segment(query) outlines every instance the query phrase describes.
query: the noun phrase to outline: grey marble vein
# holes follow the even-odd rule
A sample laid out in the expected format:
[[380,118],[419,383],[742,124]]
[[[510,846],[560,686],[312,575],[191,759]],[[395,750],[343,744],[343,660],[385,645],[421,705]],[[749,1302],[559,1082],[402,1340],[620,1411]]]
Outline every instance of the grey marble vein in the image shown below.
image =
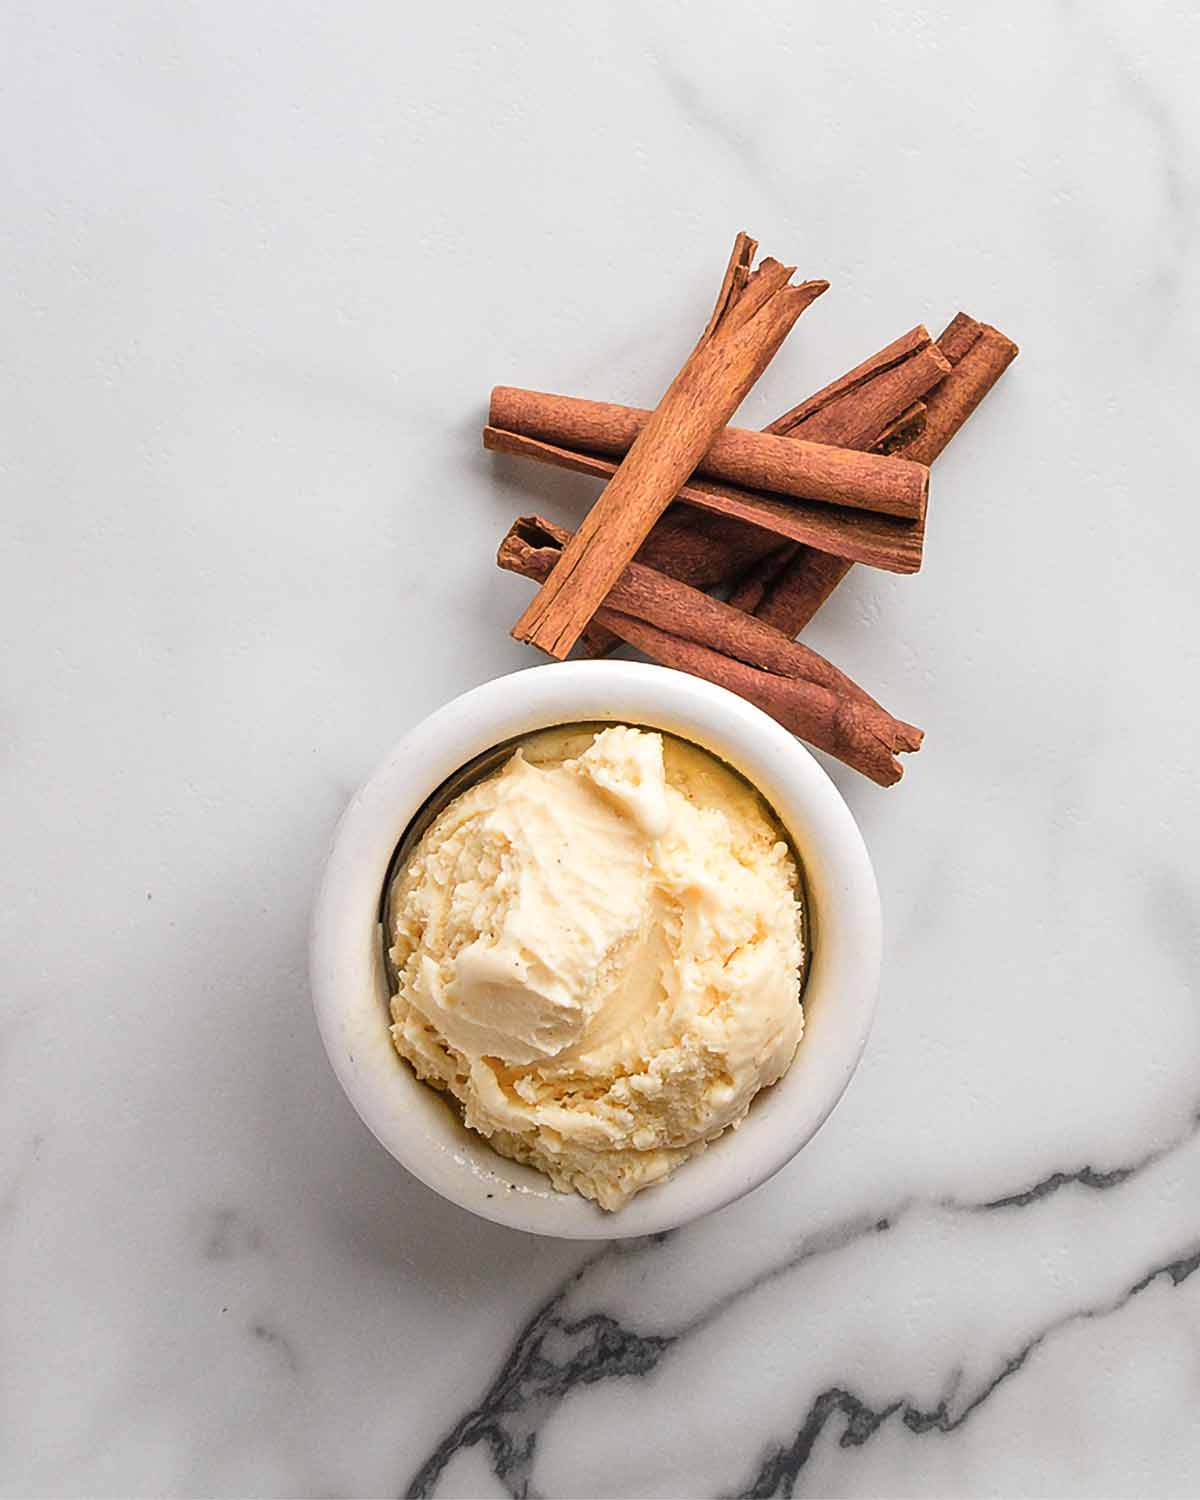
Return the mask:
[[731,122],[715,100],[690,77],[677,58],[667,49],[655,51],[653,58],[656,71],[668,95],[685,119],[722,147],[751,178],[766,185],[768,178],[764,159],[751,133]]
[[[460,1417],[420,1465],[403,1493],[411,1500],[433,1495],[439,1478],[457,1452],[484,1442],[494,1474],[512,1497],[536,1496],[532,1473],[540,1430],[571,1391],[605,1380],[648,1375],[685,1340],[709,1326],[756,1291],[788,1277],[813,1260],[838,1253],[863,1240],[885,1235],[920,1208],[970,1215],[1026,1208],[1072,1187],[1103,1193],[1126,1184],[1189,1143],[1200,1126],[1200,1113],[1170,1142],[1112,1169],[1081,1168],[1054,1171],[1024,1189],[981,1202],[908,1199],[882,1214],[861,1216],[803,1239],[791,1254],[734,1287],[691,1318],[666,1333],[644,1334],[602,1310],[569,1317],[564,1310],[568,1299],[610,1258],[650,1253],[671,1236],[611,1244],[586,1259],[553,1292],[522,1329],[481,1401]],[[1061,1328],[1119,1310],[1162,1275],[1178,1286],[1200,1265],[1200,1250],[1189,1250],[1139,1277],[1114,1300],[1076,1310],[1052,1322],[1001,1363],[994,1375],[956,1412],[951,1409],[959,1377],[936,1408],[923,1409],[900,1397],[875,1409],[843,1386],[828,1388],[815,1399],[791,1444],[771,1452],[742,1494],[749,1496],[788,1495],[826,1424],[839,1413],[848,1421],[840,1445],[857,1447],[899,1411],[905,1424],[914,1433],[956,1430],[1004,1382],[1019,1371],[1033,1352]]]
[[643,1335],[626,1328],[608,1314],[599,1311],[576,1318],[564,1316],[564,1304],[586,1276],[600,1264],[663,1242],[665,1235],[638,1242],[610,1245],[589,1257],[550,1296],[524,1326],[483,1399],[454,1425],[415,1472],[404,1493],[412,1499],[432,1495],[443,1470],[458,1451],[485,1443],[493,1471],[511,1496],[533,1497],[532,1469],[539,1429],[568,1394],[579,1387],[619,1376],[645,1376],[678,1336]]
[[1059,1332],[1079,1322],[1101,1319],[1118,1312],[1163,1276],[1175,1287],[1185,1282],[1200,1266],[1200,1247],[1193,1246],[1151,1269],[1110,1300],[1081,1308],[1051,1322],[1013,1353],[1007,1356],[973,1395],[955,1409],[961,1375],[953,1375],[948,1393],[932,1408],[924,1408],[901,1396],[876,1407],[842,1386],[828,1387],[813,1399],[791,1443],[768,1450],[750,1481],[734,1493],[738,1500],[768,1500],[772,1497],[791,1497],[824,1429],[836,1415],[846,1419],[838,1441],[842,1448],[862,1447],[892,1416],[898,1416],[908,1430],[918,1437],[933,1432],[947,1434],[962,1428],[1002,1385],[1020,1371],[1034,1353]]
[[264,1318],[252,1322],[249,1327],[249,1334],[256,1342],[274,1352],[289,1371],[294,1374],[299,1373],[301,1364],[295,1345],[289,1336],[271,1322]]
[[1077,1185],[1096,1191],[1105,1191],[1120,1186],[1160,1162],[1193,1139],[1200,1127],[1200,1112],[1196,1112],[1182,1131],[1162,1145],[1149,1150],[1131,1162],[1108,1169],[1097,1169],[1089,1164],[1067,1171],[1054,1171],[1030,1186],[974,1206],[979,1212],[1023,1207],[1050,1196],[1070,1186]]

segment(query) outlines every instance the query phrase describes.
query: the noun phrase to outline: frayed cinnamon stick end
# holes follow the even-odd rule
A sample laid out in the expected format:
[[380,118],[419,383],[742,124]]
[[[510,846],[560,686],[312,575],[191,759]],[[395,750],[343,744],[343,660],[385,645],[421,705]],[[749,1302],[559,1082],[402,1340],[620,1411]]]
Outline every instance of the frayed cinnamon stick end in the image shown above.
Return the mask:
[[894,749],[897,753],[912,753],[917,751],[921,748],[924,738],[924,731],[916,726],[896,720],[896,729]]
[[712,335],[730,307],[737,302],[748,279],[754,256],[757,252],[758,242],[743,231],[738,231],[711,316],[702,334],[697,347],[705,343]]
[[862,705],[843,701],[837,707],[833,721],[833,730],[827,743],[813,738],[813,743],[859,771],[877,784],[885,787],[895,785],[903,778],[904,767],[897,757],[901,754],[912,753],[919,749],[924,733],[914,726],[879,716],[864,710]]

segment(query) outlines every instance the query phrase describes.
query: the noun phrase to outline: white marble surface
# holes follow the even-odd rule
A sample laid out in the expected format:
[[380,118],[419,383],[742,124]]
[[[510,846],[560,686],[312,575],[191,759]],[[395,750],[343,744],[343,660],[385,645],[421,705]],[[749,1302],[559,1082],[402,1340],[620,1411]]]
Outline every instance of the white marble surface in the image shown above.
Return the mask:
[[[1200,1066],[1194,441],[1199,19],[1184,3],[619,5],[14,3],[3,12],[3,716],[0,1082],[0,1489],[34,1495],[1190,1495],[1200,1489]],[[595,491],[585,481],[517,472],[477,451],[484,394],[498,379],[650,402],[703,322],[734,229],[833,282],[744,408],[759,422],[922,318],[937,327],[960,305],[1016,336],[1023,356],[937,469],[926,571],[914,580],[856,571],[811,638],[930,737],[899,789],[885,793],[837,772],[877,859],[889,934],[880,1018],[860,1074],[830,1124],[795,1164],[744,1204],[659,1242],[604,1248],[531,1240],[466,1218],[405,1177],[354,1119],[323,1059],[306,999],[303,946],[314,872],[346,794],[408,723],[457,690],[532,659],[505,636],[528,588],[491,567],[496,538],[529,496],[571,518]]]

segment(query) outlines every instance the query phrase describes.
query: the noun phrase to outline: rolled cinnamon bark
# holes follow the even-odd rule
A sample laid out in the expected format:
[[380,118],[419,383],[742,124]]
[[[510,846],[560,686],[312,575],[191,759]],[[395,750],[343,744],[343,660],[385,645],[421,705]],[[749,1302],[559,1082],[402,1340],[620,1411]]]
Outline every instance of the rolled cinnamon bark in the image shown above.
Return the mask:
[[[771,495],[818,502],[918,521],[923,516],[929,488],[926,468],[907,460],[795,437],[798,428],[786,428],[786,434],[727,427],[719,431],[696,465],[699,476]],[[538,440],[564,449],[619,459],[630,450],[653,414],[642,409],[502,386],[493,389],[489,412],[489,430]],[[925,350],[917,366],[930,371],[929,384],[950,366],[933,350]],[[876,427],[880,431],[897,412],[893,405]]]
[[[925,520],[908,521],[864,511],[798,500],[788,500],[694,476],[679,486],[676,497],[687,505],[754,526],[781,541],[803,542],[888,571],[910,573],[919,570],[923,552]],[[488,427],[483,430],[485,448],[603,478],[616,473],[617,460],[551,444],[546,441]]]
[[[675,502],[662,516],[635,555],[634,560],[702,591],[726,580],[731,572],[742,573],[771,554],[790,557],[795,549],[775,535],[720,514]],[[584,655],[594,658],[608,654],[620,644],[619,639],[592,620],[579,641]]]
[[[755,563],[771,557],[777,567],[797,550],[780,548],[788,540],[894,572],[914,572],[921,566],[924,520],[910,523],[800,500],[783,506],[773,497],[736,486],[720,485],[693,475],[665,516],[654,526],[640,551],[638,560],[702,589],[749,575]],[[948,363],[923,325],[917,326],[771,423],[766,431],[780,436],[799,429],[829,443],[885,447],[915,436],[924,424],[925,408],[919,398],[944,375]],[[617,472],[613,459],[488,426],[484,433],[484,447],[606,478]],[[590,625],[582,638],[586,654],[605,655],[617,642],[600,627]]]
[[903,450],[904,456],[929,465],[940,455],[1018,354],[1018,346],[1003,333],[960,312],[954,318],[939,338],[939,345],[951,360],[952,370],[930,393],[926,401],[927,412],[923,430]]
[[716,511],[705,510],[680,502],[670,507],[651,532],[635,556],[636,561],[699,589],[707,589],[728,578],[733,569],[740,571],[787,546],[780,536]]
[[[916,437],[924,428],[926,409],[920,398],[950,367],[923,324],[919,325],[774,421],[764,430],[784,435],[798,427],[822,441],[890,449]],[[767,578],[781,573],[798,548],[763,534],[762,525],[770,525],[777,515],[747,491],[736,491],[742,508],[723,514],[698,508],[706,501],[729,504],[729,488],[711,489],[693,476],[686,503],[672,506],[648,536],[636,559],[702,589],[747,576],[756,603],[764,594]],[[908,532],[885,521],[869,536],[854,514],[844,520],[801,502],[807,532],[800,540],[831,555],[844,553],[858,561],[899,571],[913,571],[920,565],[925,525]],[[586,655],[601,656],[615,648],[617,639],[593,623],[581,639]],[[740,525],[737,516],[755,519],[752,526]],[[545,451],[527,456],[549,459]]]
[[561,658],[568,654],[602,600],[718,433],[724,427],[805,307],[828,287],[826,281],[789,286],[792,270],[768,259],[753,273],[748,269],[756,246],[746,235],[738,235],[710,324],[653,413],[649,416],[617,470],[533,602],[514,626],[513,635]]
[[[596,615],[597,624],[671,665],[678,666],[743,693],[795,732],[887,786],[902,774],[894,753],[919,749],[922,731],[893,717],[855,683],[823,657],[754,618],[637,562],[628,565]],[[502,541],[497,560],[501,567],[541,581],[551,572],[572,534],[539,517],[519,518]]]
[[913,408],[920,398],[950,371],[950,362],[934,343],[925,325],[919,325],[771,423],[766,431],[777,435],[802,436],[807,440],[847,448],[870,448],[884,440],[898,421],[915,415]]
[[904,770],[887,741],[881,738],[868,710],[860,703],[840,696],[810,681],[783,677],[759,669],[604,606],[596,614],[604,627],[658,662],[725,687],[758,706],[792,732],[884,787],[896,784]]
[[[899,451],[929,464],[940,455],[1019,352],[1016,345],[996,329],[958,312],[937,342],[952,368],[923,398],[924,417],[920,432],[913,433]],[[844,556],[831,558],[826,550],[801,545],[783,567],[776,553],[768,567],[761,562],[751,565],[731,590],[730,601],[740,608],[750,609],[791,636],[803,629],[849,571],[851,564]]]
[[728,595],[730,606],[768,620],[786,634],[782,626],[776,624],[776,616],[788,621],[802,613],[802,598],[826,598],[842,580],[853,565],[852,560],[815,549],[784,546],[766,559],[760,559],[748,566]]

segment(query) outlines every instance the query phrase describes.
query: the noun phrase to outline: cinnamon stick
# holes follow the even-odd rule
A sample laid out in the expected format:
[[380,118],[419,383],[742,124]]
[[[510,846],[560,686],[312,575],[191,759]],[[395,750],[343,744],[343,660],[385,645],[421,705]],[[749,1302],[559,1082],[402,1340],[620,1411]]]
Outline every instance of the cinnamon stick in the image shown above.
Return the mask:
[[[929,480],[925,468],[904,459],[859,451],[856,446],[796,439],[800,426],[784,429],[787,435],[728,427],[718,433],[699,461],[696,472],[705,477],[778,496],[817,501],[913,520],[923,517]],[[492,393],[484,446],[493,446],[497,434],[515,434],[586,454],[620,458],[630,450],[652,415],[643,409],[498,385]],[[928,374],[925,387],[937,380],[950,366],[932,347],[913,363]],[[889,402],[884,419],[872,425],[877,434],[900,408]],[[861,419],[862,414],[852,405],[846,415]],[[817,414],[834,418],[836,428],[836,410]]]
[[[925,523],[903,523],[882,517],[873,519],[801,501],[783,510],[772,497],[733,486],[720,486],[693,476],[669,511],[653,528],[639,553],[639,560],[703,589],[745,574],[754,564],[771,555],[778,566],[797,549],[779,551],[785,539],[896,572],[915,572],[921,565]],[[946,362],[924,325],[919,325],[769,425],[767,431],[778,435],[801,429],[825,441],[884,446],[918,435],[925,420],[925,407],[918,398],[945,373]],[[606,478],[615,473],[616,463],[596,455],[489,427],[484,434],[485,447]],[[615,640],[597,626],[584,631],[584,649],[594,657],[614,648]]]
[[[925,430],[929,407],[920,399],[952,370],[951,360],[932,340],[923,324],[918,326],[775,421],[770,430],[782,433],[801,431],[827,442],[900,451]],[[733,565],[726,577],[740,578],[728,596],[735,607],[754,612],[767,596],[785,589],[791,561],[802,548],[780,550],[741,569]],[[803,549],[810,561],[810,587],[827,578],[831,590],[851,566],[845,554],[835,555],[809,543]]]
[[767,259],[754,273],[747,270],[756,246],[744,235],[738,236],[710,324],[530,606],[516,623],[512,634],[564,659],[617,578],[718,433],[724,427],[805,307],[828,287],[824,281],[790,286],[791,269]]
[[[900,778],[895,752],[916,750],[922,741],[921,731],[892,717],[860,687],[819,654],[750,616],[635,561],[626,567],[595,617],[601,626],[662,660],[733,688],[762,706],[792,730],[885,785]],[[536,516],[517,520],[501,543],[497,560],[501,567],[540,580],[550,574],[572,533]]]
[[926,402],[927,414],[922,433],[905,447],[905,456],[925,464],[932,463],[945,449],[1019,352],[1017,345],[995,327],[978,322],[960,311],[939,338],[939,345],[952,363],[953,369],[931,392]]
[[[924,520],[909,521],[859,510],[797,500],[783,500],[758,492],[695,477],[678,486],[677,498],[688,505],[755,526],[778,540],[804,542],[889,571],[908,573],[917,571],[921,564],[925,527]],[[619,466],[615,460],[489,427],[484,430],[484,443],[488,449],[599,477],[615,475]]]
[[[996,329],[959,312],[939,337],[937,344],[951,365],[949,373],[923,397],[924,415],[921,430],[910,435],[900,452],[930,464],[946,447],[1019,352],[1016,345]],[[776,553],[768,575],[761,564],[751,566],[730,594],[730,601],[740,608],[750,609],[791,636],[800,632],[847,574],[851,564],[845,557],[831,558],[827,552],[802,545],[784,565]]]
[[885,439],[897,420],[913,414],[913,405],[952,369],[949,360],[934,343],[925,325],[917,325],[885,348],[775,420],[765,431],[848,448],[869,448]]
[[893,785],[902,778],[903,768],[890,748],[867,722],[863,706],[806,680],[780,677],[724,655],[698,643],[683,639],[607,607],[601,607],[596,616],[606,629],[660,663],[716,683],[755,704],[796,735],[835,757],[883,787]]
[[635,560],[695,588],[706,590],[727,579],[731,572],[743,570],[786,545],[778,535],[715,510],[704,509],[676,502],[664,513],[636,554]]
[[[790,557],[795,548],[771,533],[715,511],[709,511],[676,502],[664,513],[635,555],[635,560],[703,591],[727,579],[731,573],[741,574],[769,555],[783,553]],[[619,644],[619,639],[592,620],[580,639],[585,656],[604,657]]]
[[[800,612],[799,599],[789,595],[829,595],[853,565],[851,560],[822,551],[801,546],[784,546],[766,558],[746,566],[737,584],[730,590],[728,598],[731,606],[768,620],[778,628],[777,615],[790,622],[790,611]],[[801,569],[795,565],[801,557],[805,566]]]
[[[635,561],[627,566],[605,600],[606,605],[779,674],[807,678],[844,695],[880,707],[861,687],[804,643],[791,640],[770,626],[682,582]],[[500,559],[511,556],[523,557],[533,552],[544,553],[550,564],[571,539],[571,531],[539,516],[521,517],[512,526],[500,546]],[[911,734],[920,734],[907,725],[896,741],[911,749]],[[536,571],[533,565],[522,572]]]
[[[876,445],[881,451],[914,439],[925,429],[926,406],[919,398],[946,375],[950,367],[948,358],[934,343],[925,325],[918,325],[768,425],[765,431],[785,435],[799,430],[823,443]],[[659,544],[655,529],[647,540],[645,561],[677,577],[669,554],[674,543],[688,556],[691,573],[685,580],[704,588],[738,577],[754,565],[772,559],[778,569],[795,548],[764,547],[756,558],[732,554],[727,567],[721,558],[708,554],[702,569],[696,554],[703,551],[705,542],[688,539],[687,532],[701,530],[695,509],[684,510],[672,536],[664,536]],[[835,553],[843,552],[842,539],[825,536],[820,542],[810,537],[807,544]],[[911,556],[919,566],[922,535],[894,533],[915,545]],[[888,568],[886,560],[856,555],[853,536],[845,555]],[[916,571],[906,566],[894,566],[892,571]]]

